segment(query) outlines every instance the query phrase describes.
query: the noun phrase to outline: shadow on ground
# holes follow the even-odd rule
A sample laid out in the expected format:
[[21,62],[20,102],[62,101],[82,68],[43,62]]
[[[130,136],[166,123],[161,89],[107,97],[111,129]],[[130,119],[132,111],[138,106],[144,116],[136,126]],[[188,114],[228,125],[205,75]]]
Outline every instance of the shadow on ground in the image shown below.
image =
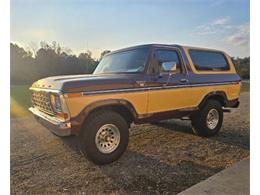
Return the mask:
[[179,192],[192,185],[216,173],[223,169],[222,167],[218,168],[213,168],[205,166],[200,165],[190,161],[183,160],[174,165],[170,165],[164,162],[159,159],[150,157],[134,151],[127,151],[124,156],[119,161],[110,165],[102,166],[100,168],[101,172],[111,179],[115,185],[125,190],[125,192],[130,193],[146,194],[149,193],[175,193]]
[[[250,148],[249,134],[244,134],[238,131],[226,129],[222,127],[222,128],[218,134],[212,137],[209,138],[212,140],[213,140],[238,147],[242,148],[243,149],[249,150]],[[165,121],[159,122],[153,125],[167,129],[171,131],[180,132],[182,133],[193,134],[192,129],[190,122],[186,121],[171,120]]]
[[[179,160],[173,164],[165,162],[164,160],[160,159],[160,156],[154,156],[151,154],[139,151],[133,151],[128,149],[119,160],[111,164],[98,167],[106,179],[110,181],[111,185],[103,184],[107,186],[102,193],[110,193],[118,190],[119,189],[127,193],[145,194],[150,193],[154,194],[169,193],[175,194],[195,184],[224,169],[224,167],[212,167],[201,165],[191,160]],[[75,136],[67,137],[60,138],[64,143],[80,155],[82,155],[78,148],[76,135]],[[164,123],[158,124],[165,128],[169,128],[172,130],[190,133],[190,126],[179,126],[177,123],[176,125]]]

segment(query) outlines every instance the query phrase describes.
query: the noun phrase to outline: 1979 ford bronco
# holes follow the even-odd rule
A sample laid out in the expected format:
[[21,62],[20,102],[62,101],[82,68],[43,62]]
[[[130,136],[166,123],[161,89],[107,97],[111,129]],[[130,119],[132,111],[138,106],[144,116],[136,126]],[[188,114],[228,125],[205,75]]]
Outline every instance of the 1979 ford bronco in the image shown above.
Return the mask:
[[231,108],[238,107],[241,82],[240,78],[236,72],[230,57],[226,53],[216,50],[174,45],[150,44],[121,49],[110,53],[103,57],[93,74],[85,75],[61,76],[49,77],[35,82],[30,89],[33,106],[29,109],[40,123],[47,127],[55,134],[61,136],[78,135],[80,148],[85,155],[96,164],[106,164],[118,159],[127,148],[129,134],[128,129],[131,123],[137,123],[153,122],[173,118],[187,118],[191,120],[193,132],[200,136],[213,136],[221,129],[223,118],[223,111],[227,111]]

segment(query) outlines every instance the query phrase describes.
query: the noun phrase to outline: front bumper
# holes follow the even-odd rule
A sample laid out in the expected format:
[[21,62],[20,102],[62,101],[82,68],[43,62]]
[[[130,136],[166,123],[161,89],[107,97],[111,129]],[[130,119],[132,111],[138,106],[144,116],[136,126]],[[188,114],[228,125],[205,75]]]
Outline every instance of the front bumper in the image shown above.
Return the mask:
[[46,114],[40,111],[37,108],[31,107],[30,106],[29,110],[34,116],[39,123],[43,125],[43,126],[47,128],[55,134],[59,136],[67,136],[71,135],[71,123],[67,121],[64,121],[56,117],[53,117]]

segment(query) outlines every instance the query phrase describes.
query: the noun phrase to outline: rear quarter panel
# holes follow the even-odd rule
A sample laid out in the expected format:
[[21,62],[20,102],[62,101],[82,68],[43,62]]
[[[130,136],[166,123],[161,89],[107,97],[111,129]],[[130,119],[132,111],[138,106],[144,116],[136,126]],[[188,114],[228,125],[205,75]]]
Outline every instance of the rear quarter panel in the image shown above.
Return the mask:
[[[239,76],[236,72],[236,70],[232,61],[229,55],[226,53],[222,51],[211,49],[200,48],[190,47],[183,47],[185,53],[189,62],[189,66],[192,71],[189,75],[190,77],[190,84],[194,84],[221,83],[226,83],[226,85],[212,86],[208,86],[206,91],[208,92],[217,90],[222,91],[226,93],[228,100],[232,100],[238,98],[239,98],[240,91],[241,87],[241,80]],[[189,53],[191,49],[197,50],[208,51],[213,51],[222,53],[225,57],[229,65],[229,70],[221,71],[205,71],[197,70],[194,65]],[[202,91],[197,93],[199,94],[201,93],[203,94],[205,93],[203,89],[204,88],[197,88],[197,91]]]

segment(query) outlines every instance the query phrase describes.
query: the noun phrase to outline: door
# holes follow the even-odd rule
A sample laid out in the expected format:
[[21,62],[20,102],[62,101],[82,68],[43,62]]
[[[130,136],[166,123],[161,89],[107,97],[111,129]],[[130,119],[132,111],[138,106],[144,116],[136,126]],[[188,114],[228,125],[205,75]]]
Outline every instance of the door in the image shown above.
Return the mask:
[[[176,49],[172,48],[157,48],[154,49],[149,69],[149,78],[147,84],[150,88],[148,94],[148,113],[152,113],[161,112],[178,109],[191,107],[190,102],[191,92],[189,86],[188,76],[183,63],[180,52]],[[176,65],[176,69],[172,70],[166,70],[164,65],[166,64],[169,69],[169,64]]]

